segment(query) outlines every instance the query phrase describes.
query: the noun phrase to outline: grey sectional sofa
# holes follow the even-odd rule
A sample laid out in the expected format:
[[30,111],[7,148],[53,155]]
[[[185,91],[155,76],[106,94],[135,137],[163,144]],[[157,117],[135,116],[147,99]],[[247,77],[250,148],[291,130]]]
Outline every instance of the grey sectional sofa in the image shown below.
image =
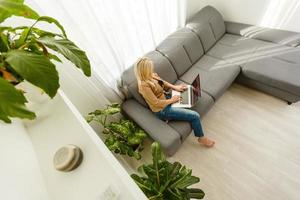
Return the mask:
[[[263,28],[249,25],[231,22],[224,22],[223,18],[219,12],[211,6],[207,6],[198,12],[187,23],[186,27],[176,31],[159,44],[155,50],[145,55],[154,61],[155,71],[164,79],[175,84],[183,82],[190,84],[197,74],[201,74],[202,96],[196,105],[192,108],[203,116],[214,104],[230,86],[234,81],[259,90],[280,98],[290,103],[299,101],[300,97],[300,34],[298,33],[280,30]],[[145,130],[154,140],[159,141],[168,155],[173,155],[191,132],[191,127],[188,122],[178,121],[171,121],[167,123],[157,118],[149,109],[146,103],[137,90],[137,84],[132,66],[122,74],[120,87],[126,97],[122,107],[124,114],[131,118]]]

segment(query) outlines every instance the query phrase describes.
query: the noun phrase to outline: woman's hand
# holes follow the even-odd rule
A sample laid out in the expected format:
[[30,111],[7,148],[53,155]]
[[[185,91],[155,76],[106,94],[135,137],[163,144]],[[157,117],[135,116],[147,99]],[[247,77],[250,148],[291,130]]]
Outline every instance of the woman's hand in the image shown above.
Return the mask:
[[181,98],[180,95],[174,95],[174,97],[173,95],[171,99],[172,103],[176,103],[176,102],[180,101]]
[[179,92],[182,92],[186,90],[187,89],[187,85],[185,84],[182,84],[174,86],[175,88],[173,89]]

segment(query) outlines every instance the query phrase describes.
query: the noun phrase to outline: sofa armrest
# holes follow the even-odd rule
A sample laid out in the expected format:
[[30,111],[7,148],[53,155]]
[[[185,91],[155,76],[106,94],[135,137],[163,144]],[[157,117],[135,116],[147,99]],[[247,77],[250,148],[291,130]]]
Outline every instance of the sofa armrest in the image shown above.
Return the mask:
[[165,122],[156,117],[148,108],[146,108],[133,99],[129,99],[122,104],[122,110],[126,116],[127,116],[134,121],[143,129],[148,133],[151,138],[160,143],[165,151],[166,154],[170,156],[174,154],[180,146],[181,145],[180,134],[171,127]]
[[226,32],[228,33],[256,39],[262,40],[279,44],[294,47],[296,47],[300,45],[300,33],[289,31],[284,30],[261,27],[256,26],[247,24],[232,22],[227,21],[225,22]]

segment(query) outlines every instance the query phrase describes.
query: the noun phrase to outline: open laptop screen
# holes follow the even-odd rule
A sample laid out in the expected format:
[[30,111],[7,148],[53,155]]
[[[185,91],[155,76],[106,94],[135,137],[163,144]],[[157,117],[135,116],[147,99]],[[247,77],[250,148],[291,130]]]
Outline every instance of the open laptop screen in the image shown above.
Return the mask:
[[195,79],[192,84],[193,90],[193,103],[196,103],[199,97],[201,97],[201,91],[200,78],[199,73]]

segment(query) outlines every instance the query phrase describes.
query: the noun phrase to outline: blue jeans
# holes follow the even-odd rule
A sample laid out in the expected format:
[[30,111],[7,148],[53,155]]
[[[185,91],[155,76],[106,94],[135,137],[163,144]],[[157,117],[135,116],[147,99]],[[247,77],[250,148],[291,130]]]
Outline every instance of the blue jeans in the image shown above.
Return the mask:
[[200,115],[195,111],[187,109],[181,108],[171,107],[171,105],[169,105],[160,111],[155,113],[156,116],[163,120],[171,120],[186,121],[190,122],[193,130],[196,137],[203,137],[204,135],[202,127],[200,120]]

